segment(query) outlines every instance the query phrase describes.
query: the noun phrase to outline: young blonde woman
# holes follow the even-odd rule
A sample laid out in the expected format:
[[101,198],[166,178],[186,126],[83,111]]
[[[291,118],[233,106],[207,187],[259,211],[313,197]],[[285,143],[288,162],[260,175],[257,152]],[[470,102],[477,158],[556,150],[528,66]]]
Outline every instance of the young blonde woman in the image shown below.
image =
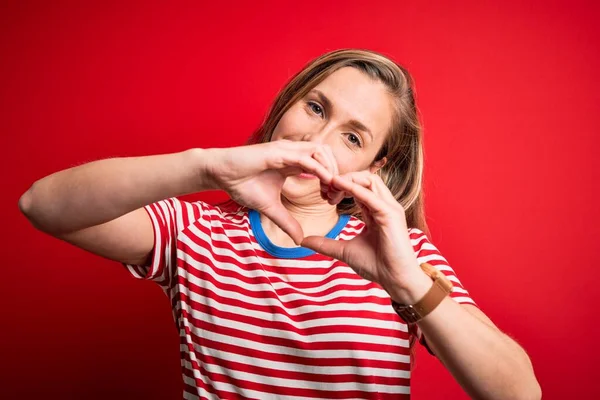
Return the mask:
[[[428,238],[422,195],[423,154],[421,132],[408,71],[380,53],[346,48],[321,55],[294,76],[277,97],[263,125],[247,145],[231,148],[195,148],[176,153],[100,160],[58,172],[36,181],[18,202],[21,210],[36,228],[96,254],[123,263],[133,276],[154,281],[168,294],[181,339],[180,351],[185,398],[325,399],[329,398],[396,399],[409,397],[413,343],[418,339],[443,363],[471,397],[491,399],[537,399],[542,395],[527,354],[514,340],[502,333],[476,305],[450,266]],[[232,201],[217,205],[179,200],[177,196],[214,189],[227,191]]]

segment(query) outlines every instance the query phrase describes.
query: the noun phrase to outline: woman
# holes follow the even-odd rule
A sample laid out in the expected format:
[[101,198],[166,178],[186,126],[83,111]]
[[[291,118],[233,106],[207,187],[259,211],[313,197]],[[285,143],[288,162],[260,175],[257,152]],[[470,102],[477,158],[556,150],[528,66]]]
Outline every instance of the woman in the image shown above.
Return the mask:
[[[419,338],[442,362],[470,396],[478,398],[538,398],[542,395],[528,356],[516,342],[501,332],[475,304],[448,264],[427,236],[421,187],[423,168],[422,139],[409,72],[379,53],[353,49],[333,51],[310,62],[278,95],[265,121],[248,145],[223,149],[192,149],[178,153],[102,160],[61,171],[37,181],[20,199],[19,207],[35,227],[79,247],[124,264],[134,277],[156,281],[170,298],[180,335],[184,398],[348,398],[393,399],[409,397],[413,343]],[[180,201],[177,196],[216,188],[228,192],[232,201],[222,205]]]

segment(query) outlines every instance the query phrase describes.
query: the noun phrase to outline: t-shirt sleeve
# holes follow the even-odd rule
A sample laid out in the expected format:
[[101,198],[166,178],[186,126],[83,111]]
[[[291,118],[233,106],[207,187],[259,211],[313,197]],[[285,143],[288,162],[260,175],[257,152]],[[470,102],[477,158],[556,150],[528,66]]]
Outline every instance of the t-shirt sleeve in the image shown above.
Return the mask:
[[203,217],[203,202],[187,202],[173,197],[144,206],[144,210],[149,214],[154,235],[154,244],[149,261],[144,265],[121,263],[134,278],[154,281],[164,288],[170,287],[176,270],[177,250],[177,244],[179,236],[183,229]]
[[[459,279],[454,269],[450,266],[448,262],[438,249],[429,239],[424,232],[416,228],[412,228],[409,233],[410,239],[417,256],[418,263],[428,263],[436,268],[440,271],[452,282],[453,288],[450,297],[457,302],[461,304],[466,304],[477,305]],[[424,336],[416,324],[414,333],[418,337],[419,342],[425,346],[429,353],[434,354],[427,344]]]

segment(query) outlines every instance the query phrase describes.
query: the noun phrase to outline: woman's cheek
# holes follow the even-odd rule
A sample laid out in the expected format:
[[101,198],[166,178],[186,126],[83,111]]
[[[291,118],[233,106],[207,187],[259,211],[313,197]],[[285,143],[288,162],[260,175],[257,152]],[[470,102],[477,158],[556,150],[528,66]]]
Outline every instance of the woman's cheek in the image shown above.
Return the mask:
[[341,175],[353,171],[352,165],[353,165],[351,158],[349,157],[347,153],[345,154],[334,153],[338,166],[339,174]]
[[304,132],[310,130],[310,126],[308,126],[307,122],[295,109],[289,109],[280,120],[274,131],[274,136],[278,139],[285,139],[294,141],[297,140],[301,140],[304,136]]

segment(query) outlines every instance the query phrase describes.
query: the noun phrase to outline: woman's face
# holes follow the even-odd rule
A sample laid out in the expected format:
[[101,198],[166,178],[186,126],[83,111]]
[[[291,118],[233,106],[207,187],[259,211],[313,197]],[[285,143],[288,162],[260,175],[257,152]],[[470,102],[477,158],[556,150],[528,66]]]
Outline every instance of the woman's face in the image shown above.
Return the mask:
[[[328,145],[337,161],[340,174],[367,169],[373,166],[373,161],[383,144],[392,121],[393,113],[392,97],[388,93],[383,83],[374,80],[362,72],[352,67],[344,67],[334,72],[286,111],[273,132],[272,140],[313,141]],[[293,175],[287,179],[282,192],[287,199],[305,203],[321,202],[319,179],[307,179]]]

